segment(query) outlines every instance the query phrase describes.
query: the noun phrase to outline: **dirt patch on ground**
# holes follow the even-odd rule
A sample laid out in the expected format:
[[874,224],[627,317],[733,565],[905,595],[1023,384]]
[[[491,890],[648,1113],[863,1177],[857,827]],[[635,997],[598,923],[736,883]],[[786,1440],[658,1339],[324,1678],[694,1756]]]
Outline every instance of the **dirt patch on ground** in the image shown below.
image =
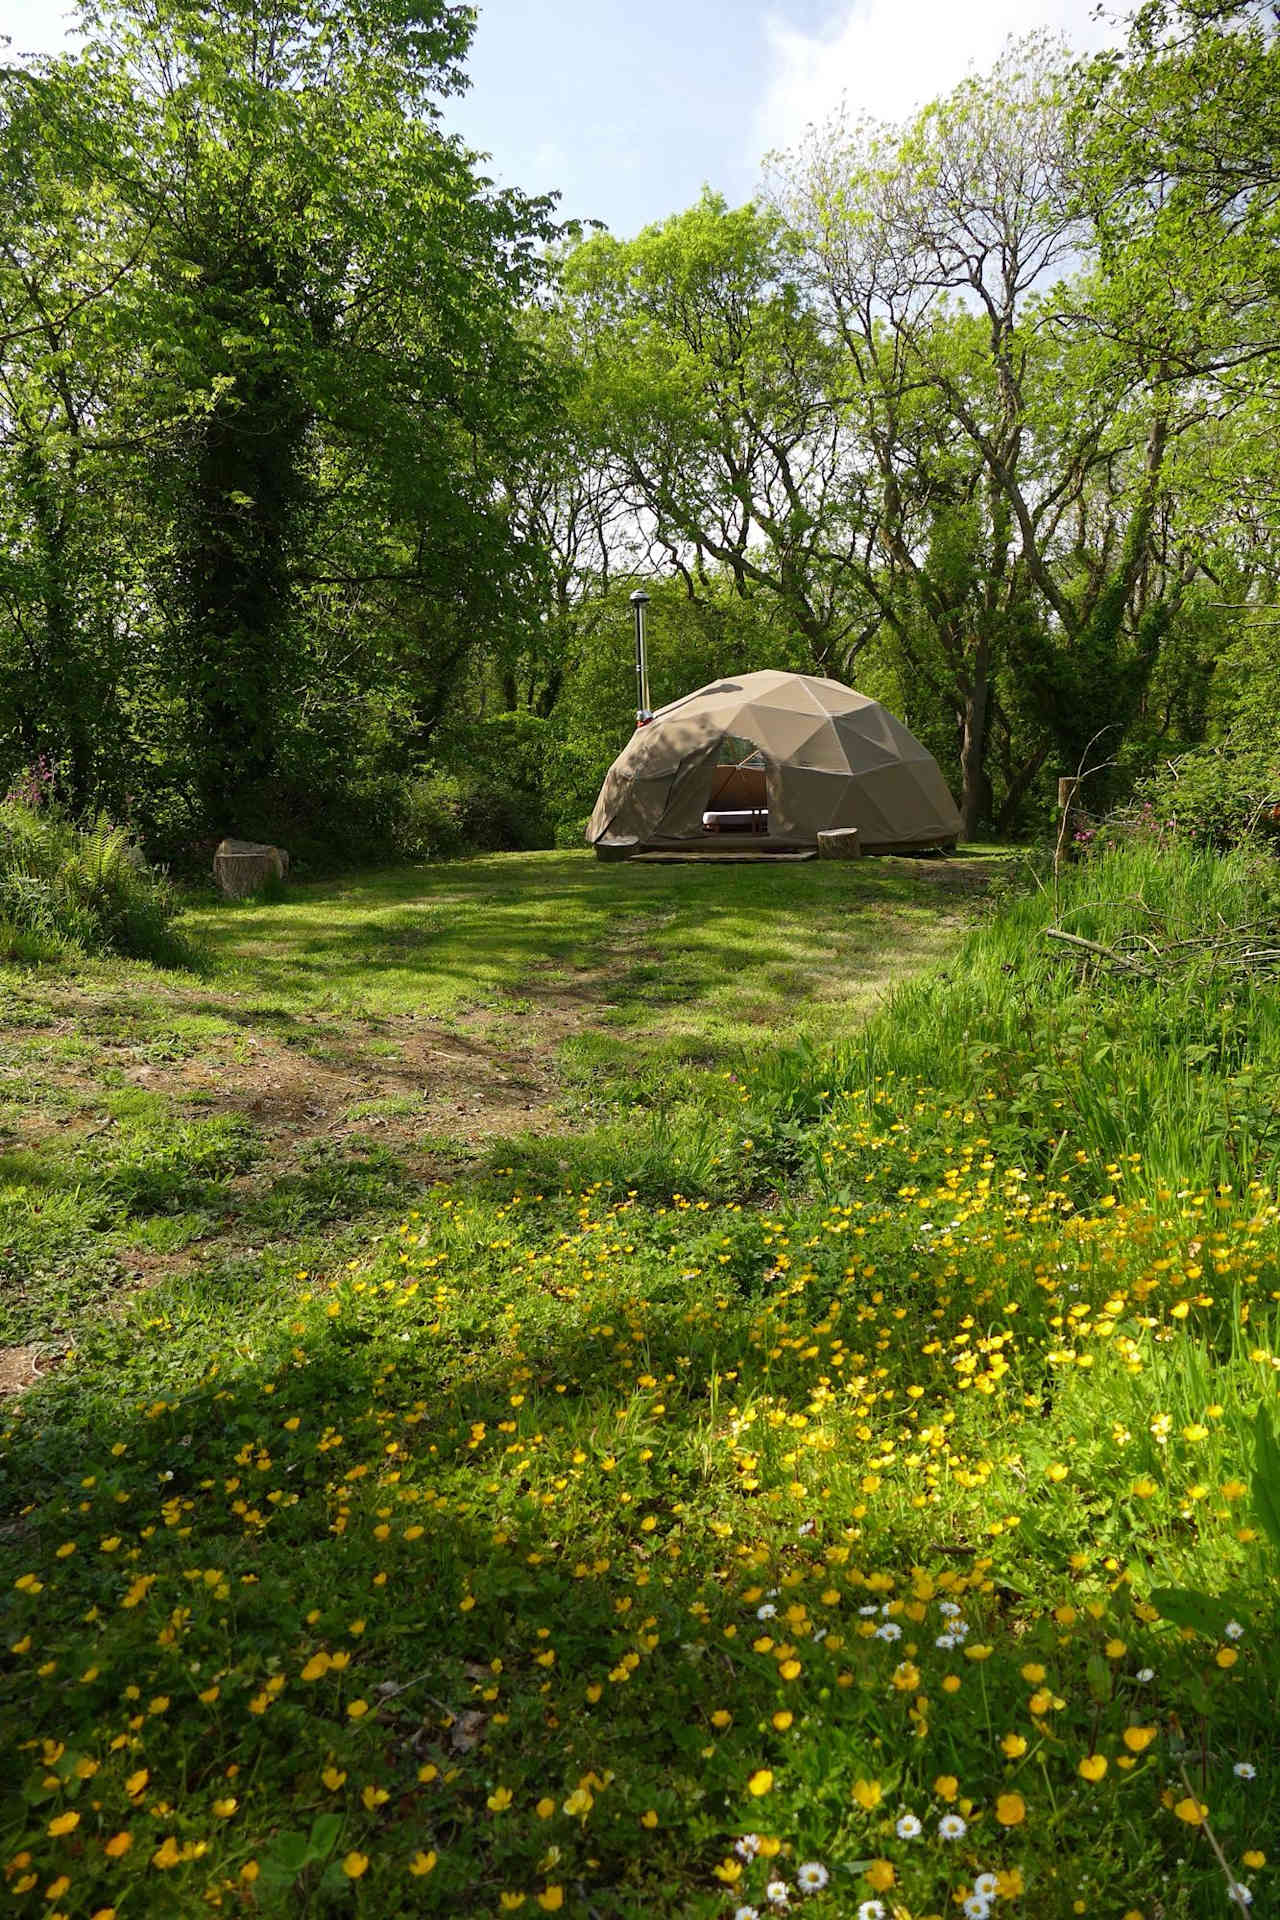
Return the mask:
[[267,1137],[281,1144],[291,1138],[382,1130],[401,1139],[441,1131],[468,1139],[550,1122],[556,1079],[549,1059],[558,1039],[540,1019],[538,1043],[514,1048],[474,1035],[409,1019],[350,1024],[339,1034],[319,1033],[314,1046],[284,1044],[267,1033],[251,1037],[249,1058],[215,1059],[213,1046],[192,1061],[145,1064],[126,1070],[129,1081],[202,1111],[234,1110],[253,1120]]
[[62,1355],[39,1346],[22,1346],[0,1347],[0,1397],[21,1392],[35,1383],[46,1373],[53,1370],[60,1363]]

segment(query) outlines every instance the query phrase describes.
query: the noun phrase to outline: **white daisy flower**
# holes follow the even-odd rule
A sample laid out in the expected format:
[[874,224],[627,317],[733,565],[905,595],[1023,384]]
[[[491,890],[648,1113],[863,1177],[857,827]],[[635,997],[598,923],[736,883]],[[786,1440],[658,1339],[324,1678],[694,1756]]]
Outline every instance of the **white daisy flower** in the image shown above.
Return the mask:
[[735,1910],[733,1920],[760,1920],[758,1909],[750,1905],[742,1905]]
[[998,1878],[996,1874],[988,1871],[977,1875],[974,1886],[974,1893],[991,1900],[995,1896],[998,1886]]
[[875,1605],[865,1605],[858,1608],[858,1613],[860,1617],[872,1617],[878,1615],[880,1609]]
[[991,1910],[990,1900],[975,1892],[964,1899],[962,1911],[968,1920],[987,1920]]
[[872,1898],[861,1903],[857,1911],[857,1920],[886,1920],[886,1909],[880,1900]]
[[941,1650],[953,1650],[958,1643],[956,1636],[950,1633],[944,1633],[935,1638],[935,1647]]
[[948,1840],[957,1840],[963,1837],[967,1830],[967,1823],[960,1815],[953,1813],[947,1813],[940,1818],[938,1825],[938,1832],[941,1838]]
[[804,1892],[816,1892],[821,1890],[827,1885],[829,1878],[828,1870],[819,1862],[807,1862],[800,1865],[796,1872],[797,1884]]
[[1256,1768],[1253,1764],[1246,1761],[1234,1763],[1233,1770],[1234,1775],[1243,1780],[1253,1780],[1256,1776]]
[[1252,1905],[1253,1895],[1249,1888],[1242,1883],[1231,1881],[1228,1885],[1228,1897],[1232,1900],[1242,1909],[1247,1909]]
[[891,1621],[885,1621],[875,1630],[875,1637],[887,1642],[892,1642],[901,1638],[902,1630],[898,1623]]
[[939,1612],[950,1619],[959,1615],[961,1610],[957,1603],[947,1600],[939,1601]]
[[752,1859],[759,1850],[760,1841],[758,1835],[751,1833],[741,1836],[735,1843],[734,1850],[742,1859]]
[[1235,1641],[1243,1637],[1245,1630],[1243,1626],[1233,1619],[1228,1622],[1224,1629],[1225,1636],[1228,1640]]
[[776,1617],[777,1607],[771,1603],[766,1602],[756,1609],[756,1618],[762,1622]]
[[785,1882],[775,1879],[768,1883],[765,1890],[765,1898],[776,1908],[785,1908],[789,1902],[789,1891]]
[[1155,1670],[1150,1667],[1143,1667],[1136,1672],[1135,1677],[1136,1681],[1143,1684],[1149,1683],[1155,1676]]
[[922,1824],[916,1816],[910,1813],[906,1813],[899,1818],[896,1824],[896,1832],[901,1839],[913,1839],[919,1837],[922,1831]]

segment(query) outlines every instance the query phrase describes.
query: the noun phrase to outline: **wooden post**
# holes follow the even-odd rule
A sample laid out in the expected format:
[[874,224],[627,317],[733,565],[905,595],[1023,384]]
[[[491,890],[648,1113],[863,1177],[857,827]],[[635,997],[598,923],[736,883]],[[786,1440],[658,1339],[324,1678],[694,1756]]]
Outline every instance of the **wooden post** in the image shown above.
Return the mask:
[[1069,851],[1072,827],[1075,819],[1075,801],[1080,781],[1078,776],[1059,777],[1058,786],[1058,799],[1059,821],[1054,860],[1055,877],[1070,857]]

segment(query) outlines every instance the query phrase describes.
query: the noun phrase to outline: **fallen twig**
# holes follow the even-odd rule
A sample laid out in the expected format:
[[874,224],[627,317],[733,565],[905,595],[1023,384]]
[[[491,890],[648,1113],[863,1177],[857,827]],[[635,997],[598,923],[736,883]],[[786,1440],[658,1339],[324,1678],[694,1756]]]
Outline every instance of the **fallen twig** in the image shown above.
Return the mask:
[[1061,929],[1052,927],[1044,930],[1045,938],[1054,939],[1077,948],[1086,950],[1125,970],[1134,972],[1148,979],[1156,978],[1155,970],[1134,959],[1127,954],[1105,945],[1065,931]]

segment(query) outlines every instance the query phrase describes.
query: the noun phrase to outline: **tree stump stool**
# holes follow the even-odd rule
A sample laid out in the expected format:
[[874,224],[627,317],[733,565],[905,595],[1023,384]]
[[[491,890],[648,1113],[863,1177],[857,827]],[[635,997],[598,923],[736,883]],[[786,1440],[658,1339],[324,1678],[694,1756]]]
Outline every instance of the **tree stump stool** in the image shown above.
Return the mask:
[[214,855],[213,870],[215,880],[225,898],[243,898],[258,892],[272,878],[283,880],[288,874],[289,858],[287,851],[272,845],[228,838],[219,843]]
[[856,828],[821,830],[816,838],[819,858],[849,859],[861,857],[860,831]]

